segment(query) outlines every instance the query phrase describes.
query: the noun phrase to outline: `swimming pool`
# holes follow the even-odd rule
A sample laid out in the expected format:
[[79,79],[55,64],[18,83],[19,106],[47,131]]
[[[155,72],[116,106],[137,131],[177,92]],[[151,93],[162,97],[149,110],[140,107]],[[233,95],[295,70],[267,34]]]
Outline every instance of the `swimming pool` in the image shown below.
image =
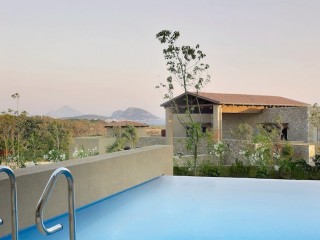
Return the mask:
[[[79,209],[76,211],[77,223],[77,240],[101,240],[105,239],[128,240],[137,239],[141,240],[200,239],[225,239],[229,240],[244,239],[279,239],[283,240],[296,239],[320,239],[320,185],[320,181],[307,181],[246,179],[192,177],[182,177],[162,176],[139,186]],[[65,226],[62,231],[50,236],[42,236],[35,227],[20,231],[20,240],[60,239],[68,239],[68,229],[67,216],[63,215],[46,223],[48,227],[61,222]]]

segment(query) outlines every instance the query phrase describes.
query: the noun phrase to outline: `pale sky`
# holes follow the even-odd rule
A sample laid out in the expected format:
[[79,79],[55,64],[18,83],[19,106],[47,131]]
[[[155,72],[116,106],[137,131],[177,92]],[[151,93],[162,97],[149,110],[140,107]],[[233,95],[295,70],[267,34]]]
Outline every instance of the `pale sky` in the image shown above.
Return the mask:
[[210,66],[212,81],[204,91],[213,92],[276,95],[286,97],[312,104],[320,101],[320,0],[314,0],[132,0],[57,0],[53,1],[35,0],[0,0],[0,112],[16,106],[10,96],[17,92],[21,94],[20,108],[32,114],[44,114],[68,104],[84,114],[95,114],[110,115],[113,111],[130,107],[138,107],[143,108],[160,117],[164,117],[164,111],[159,105],[163,102],[160,92],[154,87],[167,77],[161,46],[155,38],[156,33],[164,29],[177,30],[181,33],[180,43],[194,45],[198,43],[207,56],[206,61]]

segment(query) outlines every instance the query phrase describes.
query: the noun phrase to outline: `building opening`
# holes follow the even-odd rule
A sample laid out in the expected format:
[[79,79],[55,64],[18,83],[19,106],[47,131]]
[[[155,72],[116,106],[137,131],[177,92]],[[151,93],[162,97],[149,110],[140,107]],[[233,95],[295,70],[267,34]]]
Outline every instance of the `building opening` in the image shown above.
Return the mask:
[[288,137],[288,131],[289,127],[288,125],[290,124],[286,123],[283,123],[282,125],[281,136],[281,140],[285,140],[286,141],[288,140],[287,135]]

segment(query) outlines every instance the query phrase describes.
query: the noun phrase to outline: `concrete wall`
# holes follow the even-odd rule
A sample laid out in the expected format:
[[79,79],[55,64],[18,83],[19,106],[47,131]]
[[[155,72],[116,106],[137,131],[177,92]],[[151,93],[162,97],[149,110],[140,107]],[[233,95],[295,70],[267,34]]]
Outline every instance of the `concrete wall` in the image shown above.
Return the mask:
[[[47,182],[53,171],[59,167],[66,167],[70,170],[74,177],[75,185],[76,206],[77,208],[115,193],[139,184],[163,174],[168,175],[173,175],[172,156],[172,146],[152,146],[143,148],[101,155],[85,158],[16,170],[15,173],[17,179],[18,193],[19,228],[22,229],[35,224],[35,211],[37,203]],[[63,213],[67,211],[67,188],[65,176],[61,176],[46,206],[44,211],[46,219]],[[9,180],[5,174],[0,174],[0,213],[1,217],[4,221],[4,225],[0,225],[0,237],[10,233],[10,196]]]
[[82,148],[87,151],[88,149],[92,149],[96,147],[98,150],[99,154],[103,154],[106,153],[106,147],[114,143],[115,142],[115,138],[108,138],[100,136],[96,136],[98,137],[79,137],[73,138],[69,149],[69,154],[70,158],[72,158],[72,154],[77,146],[78,151],[79,150],[83,149]]

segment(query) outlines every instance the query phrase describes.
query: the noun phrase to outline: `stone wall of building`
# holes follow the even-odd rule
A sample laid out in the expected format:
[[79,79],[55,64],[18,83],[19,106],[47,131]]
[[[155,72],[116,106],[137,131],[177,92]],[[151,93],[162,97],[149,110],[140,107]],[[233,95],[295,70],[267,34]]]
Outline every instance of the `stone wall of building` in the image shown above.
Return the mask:
[[304,159],[308,164],[313,165],[314,165],[314,163],[312,159],[315,157],[316,151],[316,146],[313,144],[299,144],[299,143],[293,145],[294,151],[294,157],[297,159]]
[[[316,142],[317,138],[316,129],[311,126],[310,125],[308,120],[309,116],[309,107],[285,107],[283,108],[269,108],[265,109],[260,113],[222,113],[222,139],[234,139],[235,137],[232,133],[232,131],[235,131],[241,123],[246,123],[250,125],[255,128],[258,124],[265,123],[275,123],[278,121],[289,124],[288,135],[288,141]],[[180,121],[187,121],[182,113],[178,115],[174,115],[173,120],[173,131],[174,137],[185,137],[186,135],[185,129],[183,127],[179,122],[178,117],[180,118]],[[200,122],[204,124],[209,123],[212,127],[213,118],[212,114],[193,114],[192,116],[194,121]]]
[[283,123],[289,123],[288,136],[288,141],[298,141],[307,142],[312,141],[313,130],[309,124],[308,118],[309,114],[309,111],[307,107],[288,107],[286,108],[271,108],[265,109],[260,113],[253,113],[241,114],[237,113],[233,114],[231,113],[227,113],[223,114],[222,127],[223,139],[234,139],[235,137],[232,133],[232,131],[235,131],[241,123],[246,123],[250,125],[255,128],[258,124],[265,123],[275,123],[280,120]]
[[[173,131],[174,137],[186,137],[186,131],[184,127],[182,126],[180,122],[189,122],[188,118],[183,114],[174,114],[173,117]],[[212,125],[212,114],[191,114],[192,118],[195,122],[199,122],[199,123]],[[180,121],[178,120],[180,119]]]
[[[174,155],[188,155],[192,154],[192,151],[186,149],[186,138],[184,137],[176,137],[174,138],[173,151]],[[137,146],[138,148],[141,147],[156,145],[165,145],[165,137],[140,137]],[[207,152],[206,141],[202,140],[199,145],[198,153],[201,154],[206,154]]]

